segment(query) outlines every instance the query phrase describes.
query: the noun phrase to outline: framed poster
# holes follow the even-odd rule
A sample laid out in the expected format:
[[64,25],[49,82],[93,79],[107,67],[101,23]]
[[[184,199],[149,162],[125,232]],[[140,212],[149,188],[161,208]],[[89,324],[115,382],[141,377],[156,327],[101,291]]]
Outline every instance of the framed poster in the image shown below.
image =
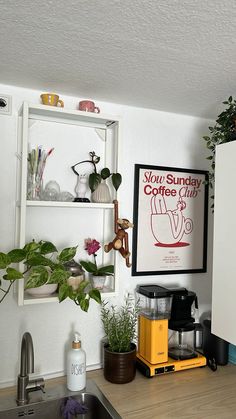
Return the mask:
[[135,164],[134,191],[134,210],[133,219],[134,223],[133,238],[132,276],[143,275],[172,274],[206,272],[207,246],[208,187],[207,182],[208,176],[208,171],[193,170],[178,168],[145,165]]

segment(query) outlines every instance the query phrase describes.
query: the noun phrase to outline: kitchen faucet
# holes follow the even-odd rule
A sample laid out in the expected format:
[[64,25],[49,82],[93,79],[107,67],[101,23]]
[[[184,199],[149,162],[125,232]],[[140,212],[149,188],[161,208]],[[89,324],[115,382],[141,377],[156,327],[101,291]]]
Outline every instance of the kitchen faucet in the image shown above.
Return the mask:
[[29,374],[34,372],[34,354],[33,343],[31,335],[29,332],[25,332],[22,338],[21,347],[21,355],[20,374],[18,375],[17,388],[17,401],[16,399],[18,405],[23,405],[29,403],[29,398],[28,396],[30,392],[40,390],[44,392],[44,379],[40,378],[33,380],[29,380]]

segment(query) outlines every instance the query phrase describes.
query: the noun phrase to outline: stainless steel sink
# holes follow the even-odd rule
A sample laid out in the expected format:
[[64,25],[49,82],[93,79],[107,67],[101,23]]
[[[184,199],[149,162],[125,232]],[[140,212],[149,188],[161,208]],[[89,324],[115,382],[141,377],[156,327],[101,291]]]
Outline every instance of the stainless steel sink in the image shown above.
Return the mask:
[[71,397],[76,400],[85,408],[86,412],[84,413],[77,414],[77,416],[72,415],[68,418],[72,419],[76,418],[81,419],[121,419],[121,417],[101,391],[92,380],[87,380],[86,388],[80,392],[71,392],[66,389],[65,385],[61,384],[54,387],[49,388],[44,395],[40,395],[40,399],[36,394],[36,392],[31,394],[29,404],[22,406],[17,406],[16,402],[12,397],[8,399],[7,398],[1,399],[0,397],[0,419],[16,419],[20,418],[29,419],[64,419],[61,409],[68,397]]

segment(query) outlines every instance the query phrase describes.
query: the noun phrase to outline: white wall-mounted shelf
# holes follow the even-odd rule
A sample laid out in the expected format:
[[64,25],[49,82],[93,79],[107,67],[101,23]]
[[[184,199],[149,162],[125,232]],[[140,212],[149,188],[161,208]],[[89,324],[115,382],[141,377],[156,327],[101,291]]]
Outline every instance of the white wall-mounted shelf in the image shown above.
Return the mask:
[[97,113],[86,112],[75,110],[68,110],[64,108],[42,105],[35,105],[24,102],[20,111],[20,115],[24,115],[26,111],[28,114],[28,118],[30,119],[55,122],[69,124],[74,124],[78,123],[79,125],[88,126],[95,128],[102,128],[106,129],[115,124],[120,123],[120,117],[114,117],[109,115]]
[[27,200],[25,204],[29,207],[62,207],[73,208],[94,209],[113,209],[114,206],[113,203],[94,203],[72,202],[52,201],[35,201]]
[[[29,144],[34,146],[41,145],[46,148],[51,146],[55,149],[48,165],[48,172],[45,176],[45,181],[59,179],[59,183],[63,184],[63,190],[67,190],[76,179],[70,167],[77,162],[88,158],[88,153],[93,150],[101,157],[99,170],[104,167],[109,167],[112,172],[118,172],[118,150],[121,122],[119,117],[54,107],[43,105],[34,105],[24,102],[19,112],[19,143],[17,152],[18,160],[18,182],[16,222],[16,241],[18,246],[22,247],[33,238],[52,241],[59,248],[61,243],[63,247],[74,246],[78,236],[81,242],[85,237],[94,237],[105,243],[113,238],[113,203],[74,202],[27,200],[27,161]],[[20,280],[18,288],[18,305],[25,305],[59,301],[56,295],[39,298],[31,296],[24,291],[24,280]],[[117,270],[115,265],[115,273],[112,288],[104,288],[104,295],[113,297],[117,292]],[[115,262],[115,251],[112,257],[102,252],[102,263],[109,264]],[[114,193],[111,201],[117,197]],[[82,243],[78,248],[82,249]]]

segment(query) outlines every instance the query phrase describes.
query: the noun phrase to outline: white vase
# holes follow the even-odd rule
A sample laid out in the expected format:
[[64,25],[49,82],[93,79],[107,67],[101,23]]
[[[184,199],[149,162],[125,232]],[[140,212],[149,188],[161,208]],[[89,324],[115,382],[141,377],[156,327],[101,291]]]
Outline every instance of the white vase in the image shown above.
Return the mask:
[[100,276],[102,275],[98,276],[92,275],[91,278],[92,286],[97,289],[102,290],[104,286],[106,278],[106,276]]
[[91,198],[92,202],[97,203],[110,203],[111,201],[111,197],[109,188],[104,179],[98,186],[95,191],[91,194]]
[[89,276],[92,287],[98,289],[103,292],[111,292],[113,289],[114,291],[114,275],[110,275],[96,276],[89,274]]

